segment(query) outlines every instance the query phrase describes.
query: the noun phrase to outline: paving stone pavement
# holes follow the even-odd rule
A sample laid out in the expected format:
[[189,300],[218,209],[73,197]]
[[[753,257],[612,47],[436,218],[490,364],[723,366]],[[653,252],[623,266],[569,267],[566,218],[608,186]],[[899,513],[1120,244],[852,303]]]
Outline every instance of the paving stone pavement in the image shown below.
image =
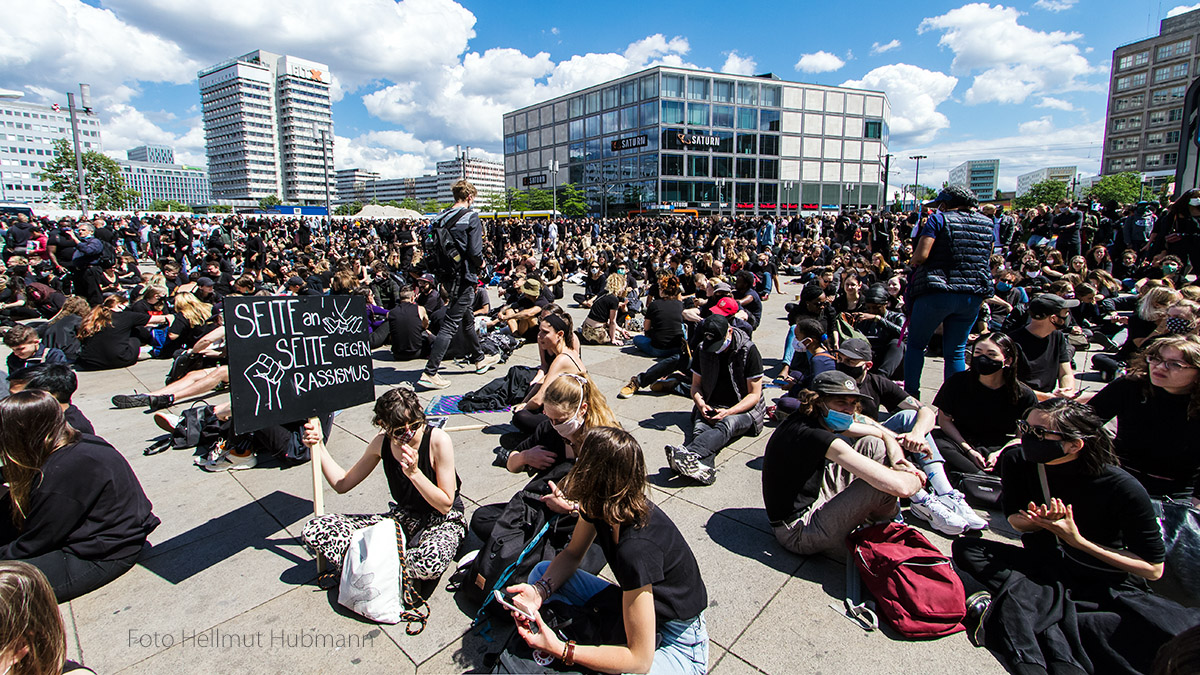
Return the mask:
[[[307,466],[207,474],[192,465],[191,451],[170,451],[146,458],[141,452],[160,432],[144,410],[113,410],[108,401],[113,394],[153,390],[161,384],[168,364],[148,360],[118,371],[82,374],[76,401],[102,434],[128,458],[163,523],[151,537],[152,549],[141,563],[110,585],[61,607],[68,628],[70,656],[102,673],[251,672],[454,673],[481,668],[486,653],[499,650],[511,627],[495,625],[488,637],[471,628],[471,617],[440,584],[431,597],[431,620],[422,635],[407,636],[403,626],[378,626],[359,619],[336,604],[336,595],[314,587],[315,563],[297,539],[311,512],[311,473]],[[682,397],[645,393],[620,401],[615,394],[629,377],[652,363],[631,347],[584,347],[584,360],[622,422],[645,448],[654,500],[672,517],[695,550],[709,594],[710,669],[715,673],[827,673],[853,671],[880,673],[998,673],[1004,670],[986,650],[972,648],[963,634],[926,642],[903,642],[886,630],[868,634],[830,608],[844,593],[844,566],[830,557],[799,557],[780,548],[770,532],[761,503],[760,459],[772,427],[756,438],[743,438],[720,454],[718,479],[712,487],[690,486],[670,477],[661,448],[681,438],[690,402]],[[483,423],[486,429],[452,434],[468,512],[479,505],[507,500],[526,479],[490,465],[501,433],[510,430],[506,413],[452,416],[451,425]],[[328,449],[344,467],[353,463],[372,434],[369,403],[339,413]],[[766,319],[755,335],[771,375],[778,370],[787,328],[783,307],[801,287],[785,284],[785,293],[772,295],[764,308]],[[388,496],[382,471],[343,496],[325,488],[326,512],[373,513],[386,509]],[[375,352],[377,394],[402,381],[416,382],[422,362],[393,363],[386,349]],[[451,393],[471,391],[503,373],[457,373],[450,367]],[[941,360],[927,362],[922,399],[931,400],[941,380]],[[534,346],[518,349],[509,364],[537,365]],[[994,517],[990,537],[1013,537],[1002,518]],[[915,521],[947,553],[951,542]],[[578,324],[586,311],[571,309]]]

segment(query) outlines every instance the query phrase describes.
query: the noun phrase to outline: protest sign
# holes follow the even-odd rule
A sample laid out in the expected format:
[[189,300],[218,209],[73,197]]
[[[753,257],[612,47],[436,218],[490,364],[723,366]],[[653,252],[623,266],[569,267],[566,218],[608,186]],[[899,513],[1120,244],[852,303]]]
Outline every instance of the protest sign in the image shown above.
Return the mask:
[[374,399],[372,364],[368,339],[364,298],[356,296],[297,296],[293,297],[238,297],[224,299],[224,318],[228,348],[234,433],[241,434],[354,406]]

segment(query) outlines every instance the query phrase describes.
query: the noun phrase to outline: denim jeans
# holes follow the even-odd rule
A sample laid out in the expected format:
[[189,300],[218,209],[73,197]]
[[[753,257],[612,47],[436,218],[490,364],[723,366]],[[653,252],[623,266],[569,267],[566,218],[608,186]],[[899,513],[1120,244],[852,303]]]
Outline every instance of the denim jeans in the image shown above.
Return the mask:
[[750,413],[743,413],[727,416],[714,425],[693,410],[693,426],[685,445],[686,449],[697,454],[702,462],[713,468],[716,455],[734,440],[744,435],[754,428],[754,419]]
[[[901,410],[880,423],[884,427],[896,433],[905,433],[912,430],[917,418],[917,410]],[[908,457],[917,466],[928,473],[927,466],[945,462],[931,432],[925,435],[925,442],[931,454],[928,458],[923,454]]]
[[635,347],[644,353],[654,358],[659,359],[677,355],[681,351],[677,348],[673,349],[660,349],[653,346],[651,342],[651,338],[645,335],[636,335],[631,339]]
[[[433,342],[431,350],[424,372],[429,375],[436,375],[444,356],[464,317],[470,314],[475,292],[475,284],[459,281],[462,287],[456,299],[448,306],[436,337]],[[468,327],[467,339],[470,359],[477,360],[482,357],[478,334],[472,325]]]
[[[701,675],[708,671],[708,637],[705,618],[702,612],[691,620],[671,620],[656,628],[656,648],[650,673],[657,675]],[[583,571],[576,571],[550,598],[581,607],[592,597],[609,586],[609,582]],[[532,584],[541,579],[550,565],[550,561],[544,561],[537,564],[529,575],[528,582]]]
[[905,390],[918,398],[926,348],[937,327],[943,325],[944,376],[948,378],[952,374],[965,370],[965,347],[972,327],[976,321],[984,296],[977,294],[949,293],[936,292],[920,296],[914,300],[908,325],[907,344],[904,358]]

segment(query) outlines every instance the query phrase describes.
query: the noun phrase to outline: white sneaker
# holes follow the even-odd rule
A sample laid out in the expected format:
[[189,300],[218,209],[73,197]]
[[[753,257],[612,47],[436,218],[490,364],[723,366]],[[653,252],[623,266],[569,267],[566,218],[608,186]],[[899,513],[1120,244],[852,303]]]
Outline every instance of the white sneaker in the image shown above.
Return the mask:
[[989,528],[989,521],[978,514],[966,501],[963,494],[957,491],[943,495],[935,497],[966,522],[969,529],[974,530],[981,530]]
[[947,536],[956,536],[962,534],[968,527],[967,522],[960,516],[935,497],[927,495],[924,501],[919,502],[914,498],[911,503],[910,513],[920,519],[929,523],[933,529]]

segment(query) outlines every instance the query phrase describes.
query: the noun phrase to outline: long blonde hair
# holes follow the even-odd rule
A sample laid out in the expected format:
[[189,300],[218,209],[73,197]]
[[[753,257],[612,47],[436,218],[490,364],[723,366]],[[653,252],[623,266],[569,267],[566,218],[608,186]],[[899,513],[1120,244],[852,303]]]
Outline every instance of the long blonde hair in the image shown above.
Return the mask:
[[607,426],[612,427],[621,427],[610,407],[604,395],[587,374],[564,374],[557,377],[547,386],[543,405],[553,405],[567,411],[575,411],[586,395],[587,408],[582,429]]
[[189,325],[194,328],[202,325],[210,319],[212,314],[212,305],[201,301],[191,292],[184,291],[176,294],[175,299],[175,313],[182,315]]

